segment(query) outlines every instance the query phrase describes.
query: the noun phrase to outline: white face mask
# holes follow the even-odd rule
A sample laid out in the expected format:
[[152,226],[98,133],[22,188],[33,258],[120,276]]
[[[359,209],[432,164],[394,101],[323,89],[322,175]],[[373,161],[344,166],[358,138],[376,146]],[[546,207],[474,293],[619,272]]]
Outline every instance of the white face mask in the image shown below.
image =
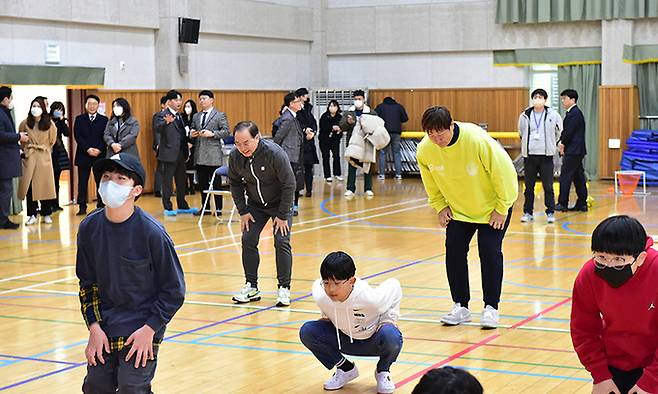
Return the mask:
[[39,107],[32,107],[30,111],[30,114],[31,112],[32,116],[37,117],[41,116],[43,112],[41,108]]
[[190,115],[192,112],[192,108],[188,106],[187,105],[184,109],[185,113],[188,115]]
[[540,106],[538,105],[544,106],[546,101],[544,98],[533,98],[532,102],[533,104],[533,106]]
[[354,105],[355,107],[360,109],[361,108],[362,108],[364,103],[363,100],[354,100]]
[[98,191],[104,204],[111,208],[118,208],[122,206],[128,199],[130,193],[134,187],[125,185],[120,185],[112,181],[101,181]]
[[122,116],[124,111],[122,106],[114,106],[113,108],[113,112],[115,116],[120,117]]

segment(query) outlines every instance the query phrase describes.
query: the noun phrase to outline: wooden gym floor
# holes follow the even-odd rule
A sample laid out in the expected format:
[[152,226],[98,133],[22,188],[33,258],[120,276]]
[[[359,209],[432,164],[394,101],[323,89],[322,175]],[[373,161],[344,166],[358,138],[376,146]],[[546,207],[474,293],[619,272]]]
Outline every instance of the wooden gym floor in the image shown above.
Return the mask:
[[[343,199],[344,183],[325,184],[317,178],[313,198],[301,198],[301,212],[293,224],[293,304],[288,308],[273,308],[276,287],[271,229],[268,225],[261,241],[260,287],[265,297],[259,302],[243,306],[233,306],[229,296],[243,286],[239,226],[220,224],[211,216],[199,228],[193,216],[163,217],[159,199],[147,195],[137,203],[163,222],[175,242],[186,276],[188,291],[185,304],[168,327],[166,342],[162,345],[153,390],[157,393],[323,393],[322,384],[330,375],[298,340],[298,330],[304,321],[319,317],[309,293],[312,281],[319,277],[319,264],[326,253],[341,248],[356,259],[358,275],[376,284],[389,277],[398,277],[404,289],[400,326],[404,336],[404,348],[391,372],[400,393],[410,393],[424,368],[448,364],[466,368],[480,380],[487,393],[591,393],[591,381],[572,349],[568,331],[571,287],[578,269],[590,255],[588,238],[598,221],[617,212],[639,217],[651,234],[656,234],[658,206],[657,193],[644,197],[614,197],[610,183],[596,182],[589,186],[595,201],[591,212],[559,213],[556,224],[548,225],[540,212],[533,224],[520,224],[521,195],[504,243],[505,271],[501,309],[501,329],[484,331],[476,324],[482,307],[479,267],[474,238],[470,259],[473,324],[444,328],[437,320],[452,307],[444,267],[444,231],[437,228],[434,212],[428,207],[420,179],[412,178],[401,181],[375,181],[375,199],[366,200],[361,192],[353,201]],[[0,233],[0,389],[9,392],[78,393],[85,373],[84,350],[88,334],[79,310],[75,272],[75,239],[80,218],[75,216],[74,207],[66,207],[50,226],[43,224]],[[357,358],[361,376],[343,389],[343,393],[376,393],[373,375],[376,359]],[[535,207],[542,213],[542,196],[538,194]],[[188,202],[198,206],[198,195],[188,196]]]

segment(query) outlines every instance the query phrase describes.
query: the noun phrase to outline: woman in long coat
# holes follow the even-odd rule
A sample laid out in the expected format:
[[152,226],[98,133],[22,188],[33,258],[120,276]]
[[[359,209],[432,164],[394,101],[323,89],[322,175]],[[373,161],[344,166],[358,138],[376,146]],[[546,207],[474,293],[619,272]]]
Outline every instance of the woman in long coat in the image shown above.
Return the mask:
[[46,109],[44,101],[39,98],[35,98],[30,105],[30,111],[26,119],[19,124],[19,131],[28,133],[29,141],[21,144],[24,154],[22,162],[22,174],[19,184],[19,199],[27,199],[27,210],[28,218],[26,225],[37,224],[37,210],[41,204],[40,214],[43,218],[43,222],[48,224],[52,223],[52,204],[47,201],[56,197],[52,159],[51,154],[53,145],[57,142],[57,129]]

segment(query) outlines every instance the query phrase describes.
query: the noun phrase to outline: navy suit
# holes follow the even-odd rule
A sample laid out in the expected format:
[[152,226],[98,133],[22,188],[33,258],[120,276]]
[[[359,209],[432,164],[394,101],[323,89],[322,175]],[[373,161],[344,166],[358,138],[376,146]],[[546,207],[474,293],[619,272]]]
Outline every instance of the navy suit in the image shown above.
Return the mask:
[[21,162],[18,142],[19,142],[20,136],[16,131],[10,112],[6,107],[0,105],[0,201],[0,225],[7,223],[10,212],[10,208],[12,192],[12,178],[21,176]]
[[[86,213],[86,207],[88,196],[88,182],[94,163],[100,159],[105,158],[107,145],[104,140],[104,133],[108,120],[108,118],[96,112],[94,121],[91,123],[89,114],[85,113],[75,117],[73,132],[75,140],[77,144],[75,160],[75,164],[78,168],[78,190],[77,201],[81,211]],[[91,156],[86,152],[90,148],[100,149],[101,153],[95,157]],[[94,174],[95,183],[97,188],[101,174]],[[97,206],[102,207],[103,205],[100,196],[97,200]]]
[[560,141],[565,147],[560,177],[560,191],[558,199],[558,204],[566,208],[568,207],[569,193],[572,181],[573,182],[577,193],[576,209],[587,209],[587,197],[586,178],[583,165],[583,161],[586,154],[585,133],[586,126],[584,117],[580,109],[574,105],[566,114],[563,123],[564,128],[561,136]]

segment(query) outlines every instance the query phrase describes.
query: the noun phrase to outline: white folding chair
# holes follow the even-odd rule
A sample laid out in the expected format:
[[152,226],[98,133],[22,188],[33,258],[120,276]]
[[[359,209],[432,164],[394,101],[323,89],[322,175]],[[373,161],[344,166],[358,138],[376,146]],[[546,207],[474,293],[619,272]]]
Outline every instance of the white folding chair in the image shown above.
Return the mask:
[[[228,166],[227,165],[219,167],[215,170],[211,178],[209,188],[201,192],[206,193],[203,206],[201,208],[201,212],[198,223],[200,225],[202,222],[205,211],[209,201],[210,200],[210,206],[215,215],[216,219],[222,222],[222,218],[218,214],[216,205],[214,201],[214,198],[210,199],[209,197],[219,195],[226,196],[232,199],[231,191],[216,189],[214,187],[215,183],[214,182],[216,177],[228,176]],[[233,204],[230,215],[227,225],[229,225],[233,220],[234,215],[236,210],[235,204]]]

